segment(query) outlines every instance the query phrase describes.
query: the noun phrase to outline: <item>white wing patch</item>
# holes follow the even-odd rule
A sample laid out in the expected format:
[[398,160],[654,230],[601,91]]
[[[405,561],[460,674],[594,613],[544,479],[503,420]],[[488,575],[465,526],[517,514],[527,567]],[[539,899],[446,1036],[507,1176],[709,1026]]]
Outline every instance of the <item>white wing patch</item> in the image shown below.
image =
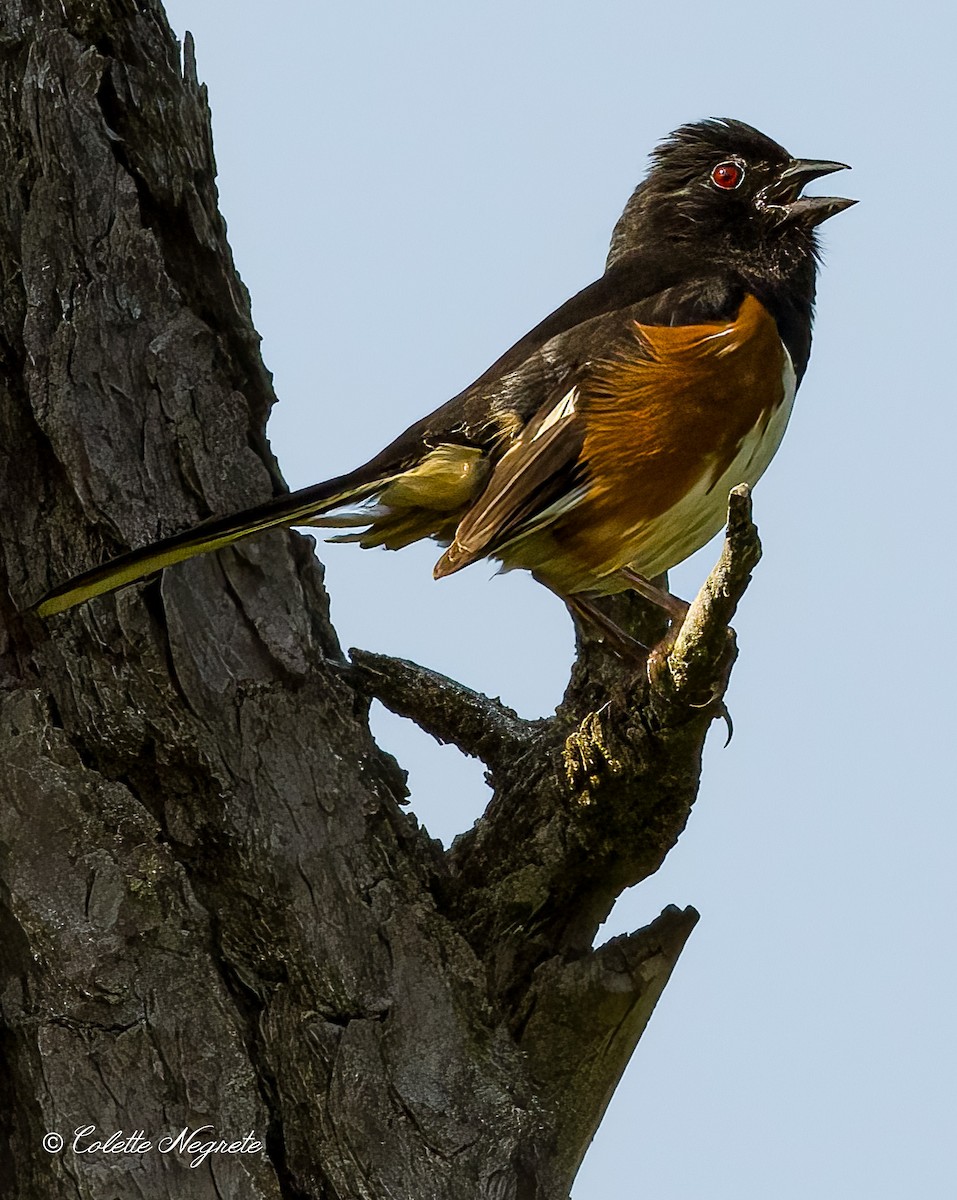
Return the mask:
[[542,422],[532,439],[534,442],[558,422],[574,414],[579,396],[579,389],[577,385],[571,388],[555,405]]

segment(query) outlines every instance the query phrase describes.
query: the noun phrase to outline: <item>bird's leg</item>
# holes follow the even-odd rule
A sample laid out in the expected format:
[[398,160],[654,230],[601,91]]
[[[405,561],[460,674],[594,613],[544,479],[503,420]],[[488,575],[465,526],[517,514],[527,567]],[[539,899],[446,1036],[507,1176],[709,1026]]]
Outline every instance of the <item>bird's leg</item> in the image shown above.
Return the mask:
[[630,588],[649,601],[664,610],[673,622],[673,627],[677,629],[683,621],[690,607],[688,603],[663,588],[657,586],[646,578],[629,567],[622,567],[619,573],[628,584]]
[[637,662],[644,666],[650,649],[627,633],[588,599],[580,594],[562,597],[571,612],[590,624],[602,634],[610,646],[620,657]]

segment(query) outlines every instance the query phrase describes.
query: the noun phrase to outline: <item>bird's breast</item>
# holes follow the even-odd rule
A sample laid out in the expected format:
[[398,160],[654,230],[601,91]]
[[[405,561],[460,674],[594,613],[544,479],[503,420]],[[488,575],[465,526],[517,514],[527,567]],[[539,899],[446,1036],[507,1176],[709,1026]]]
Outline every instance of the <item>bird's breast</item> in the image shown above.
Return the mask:
[[748,295],[731,321],[690,326],[648,326],[633,322],[630,337],[612,358],[591,363],[581,409],[585,430],[583,455],[588,485],[581,502],[554,526],[554,570],[544,563],[539,575],[561,591],[604,590],[600,580],[628,564],[650,578],[674,566],[708,541],[724,524],[729,490],[741,482],[753,484],[760,478],[780,444],[791,411],[796,375],[773,318],[755,297]]

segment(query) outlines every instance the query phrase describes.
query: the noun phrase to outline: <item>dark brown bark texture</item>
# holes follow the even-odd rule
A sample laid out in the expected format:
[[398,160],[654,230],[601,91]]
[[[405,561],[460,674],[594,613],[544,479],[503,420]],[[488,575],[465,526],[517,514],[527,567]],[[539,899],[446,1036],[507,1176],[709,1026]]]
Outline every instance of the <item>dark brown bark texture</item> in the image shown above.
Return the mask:
[[[566,696],[553,720],[526,722],[500,704],[410,663],[358,652],[346,660],[329,625],[322,573],[308,538],[278,531],[43,623],[24,612],[49,586],[111,554],[269,496],[284,486],[262,431],[274,397],[218,212],[206,95],[153,0],[0,0],[2,215],[0,219],[0,921],[0,1175],[4,1197],[350,1200],[567,1197],[576,1169],[697,916],[669,908],[647,928],[592,950],[595,932],[621,890],[655,871],[683,828],[696,792],[702,743],[720,704],[734,652],[727,624],[759,553],[746,494],[734,495],[726,550],[673,646],[642,668],[584,639]],[[483,819],[445,853],[404,808],[404,773],[370,738],[366,711],[373,696],[487,763],[495,794]],[[153,1137],[207,1125],[228,1141],[252,1131],[266,1144],[260,1154],[213,1154],[194,1169],[180,1153],[80,1153],[70,1147],[75,1129]],[[615,617],[649,636],[662,633],[636,599],[615,601]],[[49,1130],[67,1139],[60,1154],[41,1148]]]

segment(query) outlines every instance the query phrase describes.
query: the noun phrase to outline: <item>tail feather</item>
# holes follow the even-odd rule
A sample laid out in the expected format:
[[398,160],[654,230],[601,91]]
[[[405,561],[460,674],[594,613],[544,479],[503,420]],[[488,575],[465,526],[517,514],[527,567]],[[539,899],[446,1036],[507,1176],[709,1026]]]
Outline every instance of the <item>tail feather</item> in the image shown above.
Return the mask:
[[379,491],[387,479],[360,479],[358,472],[272,499],[255,507],[221,518],[214,518],[188,530],[118,557],[73,578],[49,592],[33,608],[41,618],[59,613],[94,597],[109,593],[146,577],[170,565],[223,548],[242,539],[272,528],[303,523],[327,510],[349,501],[365,499]]

